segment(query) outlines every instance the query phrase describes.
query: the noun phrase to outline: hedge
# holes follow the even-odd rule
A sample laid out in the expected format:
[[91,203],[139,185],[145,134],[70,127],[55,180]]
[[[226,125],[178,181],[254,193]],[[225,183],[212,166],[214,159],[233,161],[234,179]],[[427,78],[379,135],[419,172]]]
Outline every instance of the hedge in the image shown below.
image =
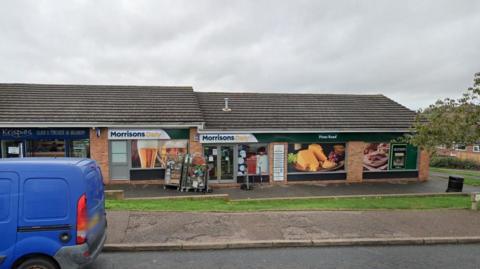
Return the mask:
[[480,169],[480,163],[470,160],[463,160],[455,157],[439,156],[435,156],[431,158],[430,162],[430,166],[435,167],[443,168],[460,169]]

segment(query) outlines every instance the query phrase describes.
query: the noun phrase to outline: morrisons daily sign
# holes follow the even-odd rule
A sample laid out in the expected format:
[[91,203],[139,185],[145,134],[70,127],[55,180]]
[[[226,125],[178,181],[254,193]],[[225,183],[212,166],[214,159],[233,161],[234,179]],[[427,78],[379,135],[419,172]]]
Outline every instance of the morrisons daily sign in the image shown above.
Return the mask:
[[253,143],[258,142],[256,138],[253,134],[230,134],[217,133],[213,134],[201,134],[199,135],[199,139],[200,143]]
[[164,130],[160,129],[155,129],[157,130],[151,129],[108,129],[108,139],[113,140],[119,139],[122,140],[136,139],[143,140],[160,140],[158,139],[166,140],[171,138]]

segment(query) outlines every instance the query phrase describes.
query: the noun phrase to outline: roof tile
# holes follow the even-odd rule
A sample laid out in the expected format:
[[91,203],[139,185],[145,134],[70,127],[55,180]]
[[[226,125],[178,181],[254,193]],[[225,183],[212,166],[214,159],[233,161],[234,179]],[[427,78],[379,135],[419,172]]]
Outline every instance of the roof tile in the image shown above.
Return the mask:
[[[206,123],[206,129],[215,130],[284,130],[291,129],[314,130],[326,129],[357,130],[372,129],[381,131],[394,129],[405,130],[411,127],[416,113],[382,95],[319,94],[288,94],[266,93],[236,93],[214,92],[196,92],[197,97]],[[223,112],[224,98],[229,98],[230,112]]]
[[0,84],[0,122],[36,122],[61,123],[90,122],[110,124],[120,122],[124,124],[140,122],[148,122],[152,124],[158,124],[176,122],[203,122],[203,118],[194,93],[192,87],[126,86],[102,85],[60,85],[38,84]]

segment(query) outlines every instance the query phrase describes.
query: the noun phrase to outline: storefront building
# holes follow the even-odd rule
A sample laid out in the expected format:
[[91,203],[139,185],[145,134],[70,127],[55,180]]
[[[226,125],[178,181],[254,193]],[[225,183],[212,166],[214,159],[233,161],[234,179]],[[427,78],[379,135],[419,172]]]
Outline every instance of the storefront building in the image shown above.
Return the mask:
[[251,182],[287,183],[304,182],[360,182],[399,179],[428,180],[428,155],[413,146],[401,142],[404,135],[409,133],[415,113],[381,95],[284,94],[232,93],[206,93],[198,92],[197,96],[205,121],[204,129],[198,130],[198,141],[202,144],[204,157],[217,168],[210,175],[220,183],[243,183],[247,175]]
[[188,151],[189,129],[116,129],[108,128],[110,171],[111,177],[117,180],[137,180],[164,179],[166,175],[167,171],[171,172],[168,166],[175,165],[177,166],[182,163],[182,158]]
[[87,128],[0,128],[0,157],[4,158],[19,157],[67,157],[90,158],[89,133]]
[[196,92],[190,87],[154,87],[120,86],[7,84],[0,84],[0,150],[2,158],[19,157],[91,157],[99,163],[106,183],[163,183],[165,179],[178,177],[184,155],[201,156],[212,168],[209,173],[210,185],[237,186],[246,181],[273,184],[304,182],[358,182],[399,179],[428,180],[428,155],[411,145],[399,142],[401,137],[409,132],[415,113],[382,95],[287,94],[225,93]]
[[[251,133],[247,134],[219,133],[208,132],[199,134],[199,140],[202,144],[205,158],[216,167],[209,177],[218,179],[218,183],[241,183],[245,181],[245,176],[249,176],[251,182],[273,182],[338,181],[345,181],[351,176],[350,181],[356,181],[384,179],[419,178],[419,168],[417,164],[419,160],[417,148],[403,143],[391,143],[390,141],[401,136],[395,133],[383,134],[342,133],[335,134],[317,133]],[[358,169],[359,166],[362,172],[355,174],[354,168]],[[359,153],[354,151],[362,149]]]
[[248,175],[252,181],[259,182],[270,182],[270,159],[272,158],[270,154],[269,143],[262,143],[257,140],[254,135],[250,134],[207,133],[202,133],[198,135],[198,141],[202,144],[203,150],[203,155],[208,163],[213,164],[214,169],[210,170],[210,177],[211,183],[243,183]]
[[95,85],[57,85],[35,84],[0,84],[0,139],[2,158],[21,157],[89,157],[96,160],[100,165],[105,183],[118,182],[124,183],[145,180],[152,182],[162,181],[166,175],[166,164],[173,158],[184,155],[191,148],[189,142],[191,128],[202,128],[203,118],[192,87],[119,86]]

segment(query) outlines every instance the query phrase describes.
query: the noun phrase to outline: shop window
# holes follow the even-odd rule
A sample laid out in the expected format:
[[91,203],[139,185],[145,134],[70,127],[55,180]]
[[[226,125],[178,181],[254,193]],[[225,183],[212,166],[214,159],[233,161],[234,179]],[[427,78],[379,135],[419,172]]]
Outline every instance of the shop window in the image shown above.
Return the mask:
[[24,151],[24,145],[23,141],[16,141],[3,140],[0,144],[0,157],[3,158],[13,158],[24,157],[23,153]]
[[149,169],[157,168],[164,169],[169,165],[170,166],[177,163],[182,163],[184,157],[187,152],[187,140],[132,140],[131,145],[131,156],[132,168]]
[[111,162],[114,163],[119,164],[123,164],[127,163],[127,142],[125,141],[112,141],[111,144]]
[[475,144],[477,145],[473,145],[473,152],[477,152],[476,153],[480,152],[480,144]]
[[73,140],[69,141],[69,155],[70,157],[83,158],[89,158],[90,156],[90,150],[89,139],[84,139],[80,140]]
[[28,141],[27,152],[27,157],[65,157],[65,140],[53,139],[51,140],[34,140]]
[[455,144],[454,147],[455,150],[460,151],[466,151],[466,145],[462,144]]
[[239,167],[238,176],[242,176],[245,175],[245,171],[249,175],[269,175],[269,161],[268,154],[267,145],[263,144],[247,144],[239,146],[239,152],[238,163]]

